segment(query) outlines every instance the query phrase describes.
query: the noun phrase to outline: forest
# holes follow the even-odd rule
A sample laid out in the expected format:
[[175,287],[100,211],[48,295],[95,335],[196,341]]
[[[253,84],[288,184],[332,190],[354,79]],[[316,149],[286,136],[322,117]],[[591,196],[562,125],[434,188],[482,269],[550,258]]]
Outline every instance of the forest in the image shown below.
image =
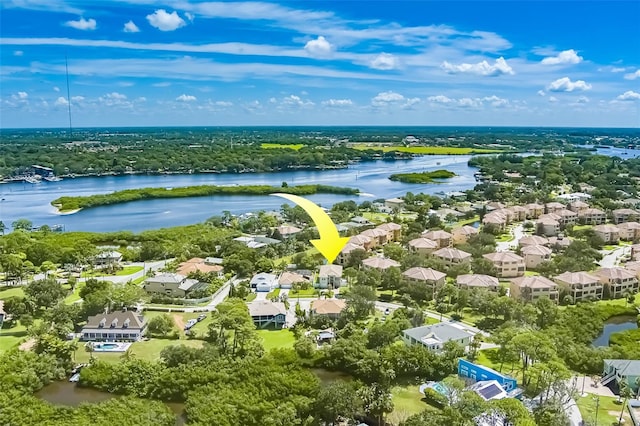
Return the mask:
[[397,181],[405,183],[419,183],[423,184],[428,183],[436,183],[442,179],[447,179],[456,176],[453,172],[446,170],[441,169],[436,171],[417,173],[409,173],[393,174],[388,178],[393,181]]

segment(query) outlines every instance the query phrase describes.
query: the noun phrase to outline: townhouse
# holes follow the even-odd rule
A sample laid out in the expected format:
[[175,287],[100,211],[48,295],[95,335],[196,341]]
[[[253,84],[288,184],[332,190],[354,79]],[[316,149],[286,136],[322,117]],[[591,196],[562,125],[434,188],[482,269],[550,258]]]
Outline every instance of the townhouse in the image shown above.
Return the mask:
[[565,272],[554,277],[554,281],[569,295],[574,303],[592,300],[601,300],[603,295],[603,285],[597,276],[586,272]]
[[510,289],[510,297],[527,302],[533,302],[538,299],[543,297],[547,297],[553,301],[558,302],[559,296],[558,285],[552,281],[542,276],[530,276],[526,277],[520,277],[511,280]]
[[525,272],[525,259],[513,252],[507,251],[505,252],[496,252],[483,255],[484,258],[490,260],[497,269],[497,276],[500,278],[506,278],[523,276]]

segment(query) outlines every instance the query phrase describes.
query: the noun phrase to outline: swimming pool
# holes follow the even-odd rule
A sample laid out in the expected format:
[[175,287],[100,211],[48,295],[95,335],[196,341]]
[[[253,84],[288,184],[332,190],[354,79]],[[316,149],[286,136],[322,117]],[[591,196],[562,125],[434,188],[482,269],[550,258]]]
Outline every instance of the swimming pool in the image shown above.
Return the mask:
[[131,345],[131,343],[121,342],[106,342],[102,343],[98,342],[93,343],[89,342],[94,352],[125,352]]

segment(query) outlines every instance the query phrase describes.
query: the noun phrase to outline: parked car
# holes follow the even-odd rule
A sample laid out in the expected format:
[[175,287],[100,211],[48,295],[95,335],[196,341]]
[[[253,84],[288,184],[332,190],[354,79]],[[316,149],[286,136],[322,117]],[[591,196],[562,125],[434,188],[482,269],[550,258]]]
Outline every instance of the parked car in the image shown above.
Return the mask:
[[197,320],[193,319],[189,319],[191,320],[188,320],[184,327],[184,330],[188,330],[194,326],[197,322]]
[[384,312],[385,315],[389,315],[390,313],[390,309],[388,308],[386,308]]
[[197,317],[197,321],[199,322],[205,319],[207,315],[205,314],[201,314]]

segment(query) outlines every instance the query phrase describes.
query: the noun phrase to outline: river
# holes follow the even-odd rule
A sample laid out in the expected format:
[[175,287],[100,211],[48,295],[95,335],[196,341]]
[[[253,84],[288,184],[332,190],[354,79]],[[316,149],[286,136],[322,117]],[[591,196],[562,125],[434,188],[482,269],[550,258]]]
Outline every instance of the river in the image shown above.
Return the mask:
[[[357,188],[365,194],[358,196],[351,196],[332,194],[317,194],[307,197],[326,208],[337,202],[352,199],[358,202],[380,198],[400,197],[408,192],[433,194],[437,192],[463,191],[472,189],[476,183],[473,174],[477,169],[468,166],[469,155],[449,156],[439,155],[418,157],[411,160],[361,162],[344,169],[321,171],[295,171],[253,174],[138,175],[74,178],[61,181],[32,184],[21,182],[0,185],[0,219],[8,226],[17,219],[24,218],[31,220],[35,226],[61,224],[66,231],[84,231],[107,232],[123,230],[139,231],[201,222],[226,210],[236,214],[252,211],[278,209],[284,203],[282,199],[267,196],[219,195],[204,197],[147,200],[88,209],[71,215],[60,215],[50,203],[58,197],[100,194],[126,189],[149,187],[176,187],[196,185],[244,185],[265,184],[279,186],[286,181],[289,185],[320,184]],[[388,180],[389,175],[396,173],[429,171],[446,168],[458,175],[439,184],[409,184]]]

